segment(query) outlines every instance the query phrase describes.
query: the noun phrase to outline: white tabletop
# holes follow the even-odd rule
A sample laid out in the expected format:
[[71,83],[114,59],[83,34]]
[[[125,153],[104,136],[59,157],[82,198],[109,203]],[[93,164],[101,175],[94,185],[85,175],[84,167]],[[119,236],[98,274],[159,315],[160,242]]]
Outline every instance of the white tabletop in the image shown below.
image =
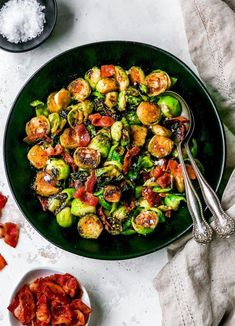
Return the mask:
[[[0,326],[9,326],[6,307],[9,303],[9,298],[14,287],[24,273],[37,266],[50,266],[54,268],[58,267],[77,276],[87,289],[90,295],[93,311],[91,326],[138,326],[161,325],[161,311],[157,293],[152,284],[154,278],[167,261],[166,250],[164,249],[144,257],[123,261],[102,261],[85,258],[74,255],[59,249],[44,239],[30,226],[17,207],[11,195],[7,183],[3,165],[3,158],[1,153],[0,162],[0,191],[9,196],[8,202],[3,212],[1,222],[14,221],[20,225],[20,239],[16,249],[9,247],[1,240],[0,245],[0,252],[8,262],[8,266],[0,273]],[[58,0],[58,7],[59,11],[57,25],[51,37],[42,45],[33,51],[17,54],[0,51],[0,145],[2,149],[3,131],[11,105],[20,89],[27,80],[38,68],[60,52],[82,44],[106,40],[128,40],[144,42],[163,48],[173,53],[194,69],[188,52],[188,48],[180,5],[178,0],[65,0]]]

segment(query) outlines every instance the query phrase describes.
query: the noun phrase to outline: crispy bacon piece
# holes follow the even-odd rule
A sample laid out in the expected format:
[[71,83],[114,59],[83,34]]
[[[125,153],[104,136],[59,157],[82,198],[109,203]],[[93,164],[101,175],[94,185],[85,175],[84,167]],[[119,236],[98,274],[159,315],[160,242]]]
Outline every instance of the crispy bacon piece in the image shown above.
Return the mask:
[[168,172],[167,174],[165,171],[165,173],[158,177],[156,181],[156,182],[161,188],[165,188],[171,184],[171,178]]
[[51,138],[45,133],[44,132],[42,133],[33,134],[29,135],[23,139],[23,141],[29,144],[35,143],[36,142],[40,140],[45,140],[50,143],[51,142],[52,142]]
[[77,169],[77,166],[74,161],[72,157],[69,153],[70,152],[65,151],[61,154],[65,162],[66,163],[70,165],[74,173]]
[[78,146],[85,147],[90,143],[90,135],[89,133],[84,125],[85,124],[78,124],[80,125],[76,125],[74,129],[77,137],[78,139]]
[[97,197],[90,193],[85,190],[85,187],[79,187],[74,194],[74,198],[78,198],[83,202],[87,204],[92,206],[96,206],[97,205],[99,201]]
[[104,225],[105,228],[109,233],[112,227],[110,223],[109,223],[105,214],[103,210],[103,207],[100,207],[98,210],[98,214],[101,220]]
[[30,324],[33,319],[34,319],[35,315],[35,304],[33,295],[31,291],[30,290],[28,285],[24,285],[19,291],[16,295],[12,302],[8,307],[8,310],[13,313],[16,318],[24,325]]
[[3,209],[6,204],[7,200],[7,197],[5,196],[0,192],[0,209]]
[[9,223],[0,224],[0,238],[4,238],[4,242],[11,246],[15,248],[18,242],[19,234],[19,229],[17,224],[11,222],[7,222]]
[[0,272],[7,264],[7,263],[3,256],[0,254]]
[[159,204],[161,200],[161,198],[158,193],[156,193],[151,189],[147,187],[143,187],[142,192],[143,197],[147,200],[148,203],[151,207]]
[[73,310],[73,316],[74,314],[71,326],[85,326],[86,322],[84,314],[79,310]]
[[127,173],[131,165],[133,157],[135,156],[139,153],[140,149],[138,147],[134,147],[129,150],[128,149],[126,154],[125,154],[123,166],[123,170],[124,174],[128,174]]
[[49,279],[56,283],[60,285],[66,294],[73,298],[76,296],[81,297],[83,292],[79,283],[76,278],[71,275],[67,273],[65,274],[55,274],[49,277]]
[[59,325],[61,324],[70,325],[72,321],[73,317],[73,313],[71,309],[69,304],[67,305],[62,305],[52,306],[51,312],[52,316],[52,325]]
[[115,121],[116,120],[109,116],[103,116],[99,113],[94,113],[96,114],[89,115],[88,118],[91,122],[93,126],[105,127],[109,127],[113,125]]
[[37,303],[36,310],[36,321],[38,321],[43,322],[47,324],[49,323],[51,319],[51,315],[49,307],[49,303],[47,298],[45,294],[42,294],[39,299]]
[[156,179],[158,179],[164,172],[163,168],[160,166],[156,166],[150,173],[150,175]]
[[89,307],[80,299],[75,299],[75,301],[74,299],[70,305],[70,307],[74,310],[79,310],[84,314],[86,321],[88,317],[91,312],[92,311],[90,307]]
[[113,65],[102,65],[101,68],[100,74],[101,78],[111,77],[115,75],[115,66]]
[[63,152],[64,151],[64,147],[59,144],[58,145],[57,143],[55,147],[49,146],[49,147],[45,149],[45,152],[50,156],[54,156],[61,155]]
[[42,209],[44,212],[47,211],[48,205],[48,199],[47,197],[37,196],[38,199],[41,205]]
[[97,181],[96,174],[95,176],[95,172],[96,171],[92,170],[90,175],[87,179],[86,183],[85,184],[85,188],[87,192],[92,193],[93,193],[94,187]]

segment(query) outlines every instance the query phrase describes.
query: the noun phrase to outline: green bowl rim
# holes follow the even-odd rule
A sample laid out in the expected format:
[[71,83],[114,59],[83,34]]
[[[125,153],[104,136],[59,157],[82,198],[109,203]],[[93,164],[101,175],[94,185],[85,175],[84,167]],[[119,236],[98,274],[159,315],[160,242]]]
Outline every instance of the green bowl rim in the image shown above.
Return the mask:
[[24,84],[18,93],[12,105],[6,122],[4,134],[3,145],[4,163],[4,167],[6,172],[7,180],[10,190],[17,205],[23,215],[33,228],[45,239],[57,247],[63,250],[83,257],[110,261],[130,259],[139,257],[147,255],[157,251],[164,248],[178,239],[188,231],[192,228],[192,224],[182,232],[176,236],[172,239],[156,248],[151,250],[147,250],[141,253],[133,254],[123,254],[121,258],[116,258],[108,257],[108,259],[105,255],[99,254],[98,256],[92,253],[88,254],[84,253],[78,253],[75,248],[64,249],[61,245],[55,243],[53,239],[49,239],[41,232],[37,229],[33,222],[29,220],[24,211],[23,205],[18,202],[13,191],[12,184],[9,177],[7,164],[6,159],[6,140],[9,126],[9,122],[16,103],[20,95],[23,90],[27,85],[37,74],[42,69],[54,60],[63,55],[67,53],[76,49],[98,45],[112,44],[114,43],[118,44],[137,45],[150,48],[166,55],[173,58],[177,63],[185,68],[196,80],[207,96],[212,106],[218,122],[220,131],[222,138],[222,166],[218,181],[214,191],[217,191],[220,185],[223,175],[225,167],[226,157],[226,149],[225,134],[223,125],[219,115],[218,110],[208,91],[203,83],[195,73],[182,61],[174,55],[167,51],[153,45],[148,44],[140,42],[130,41],[112,40],[114,41],[104,41],[89,43],[71,48],[55,56],[51,59],[45,63],[38,69],[33,74]]

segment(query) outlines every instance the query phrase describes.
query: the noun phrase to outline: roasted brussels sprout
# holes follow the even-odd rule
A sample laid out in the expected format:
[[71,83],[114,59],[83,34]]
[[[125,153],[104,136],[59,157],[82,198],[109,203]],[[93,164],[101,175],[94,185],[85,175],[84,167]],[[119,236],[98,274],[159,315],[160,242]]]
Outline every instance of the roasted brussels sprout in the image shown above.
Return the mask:
[[109,138],[105,135],[101,133],[100,133],[93,137],[89,145],[87,146],[91,149],[95,150],[99,152],[103,158],[105,158],[107,157],[111,146]]
[[120,206],[119,208],[114,211],[112,215],[113,215],[114,218],[120,221],[122,221],[126,219],[128,215],[128,211],[127,207],[123,206]]
[[148,145],[148,150],[150,153],[152,155],[158,158],[162,158],[170,154],[173,148],[174,144],[172,140],[168,138],[169,137],[155,135],[150,141]]
[[71,213],[76,216],[81,217],[87,214],[92,214],[96,212],[96,210],[95,206],[92,206],[85,203],[80,200],[81,199],[75,198],[71,203]]
[[48,120],[45,116],[41,115],[42,116],[33,117],[30,121],[26,123],[26,127],[25,130],[27,135],[29,136],[34,135],[38,135],[42,134],[46,135],[49,134],[50,130],[50,124]]
[[149,102],[141,102],[137,108],[137,110],[136,112],[139,119],[144,125],[150,125],[154,123],[157,123],[161,118],[161,112],[160,107],[156,104]]
[[92,148],[82,147],[78,147],[74,153],[74,160],[77,166],[82,169],[92,169],[96,168],[99,164],[101,159],[101,155],[100,152]]
[[170,118],[180,116],[182,110],[181,106],[179,102],[175,97],[167,95],[163,96],[162,95],[158,102],[157,102],[160,107],[162,112],[165,117]]
[[75,221],[75,217],[71,214],[71,208],[69,207],[64,207],[56,216],[56,220],[58,224],[62,227],[66,228],[71,226]]
[[53,134],[59,129],[60,125],[61,119],[58,113],[51,113],[48,117],[48,119],[50,123],[50,129],[52,134]]
[[171,80],[169,76],[166,72],[159,70],[155,70],[152,72],[145,78],[145,82],[148,88],[148,95],[152,96],[156,96],[166,91],[171,85]]
[[128,146],[126,145],[130,144],[130,139],[129,128],[123,127],[122,129],[121,144],[123,146]]
[[118,93],[114,91],[110,92],[105,95],[105,102],[104,100],[105,105],[109,108],[112,108],[117,105],[118,99]]
[[130,132],[132,140],[132,145],[135,146],[140,147],[144,145],[145,143],[146,138],[147,134],[147,128],[143,126],[133,125],[130,128]]
[[58,194],[55,195],[50,197],[48,201],[48,210],[54,213],[63,207],[70,205],[70,203],[73,198],[74,192],[75,194],[75,189],[73,188],[66,188]]
[[127,99],[126,100],[126,95],[125,91],[121,91],[118,96],[118,110],[121,111],[125,111],[126,107]]
[[91,88],[94,89],[95,89],[96,85],[100,79],[101,78],[100,75],[100,69],[96,66],[92,68],[87,71],[84,78],[85,78],[85,80],[89,83]]
[[78,78],[74,80],[68,85],[68,89],[72,96],[74,98],[79,101],[83,101],[90,95],[91,91],[90,87],[88,82],[82,78]]
[[81,109],[82,105],[83,104],[79,103],[78,104],[73,106],[73,107],[69,112],[67,116],[68,124],[69,122],[70,127],[74,128],[76,125],[82,123],[84,119],[84,115]]
[[47,171],[56,177],[57,180],[61,180],[65,179],[69,176],[70,170],[69,165],[65,163],[62,159],[54,158],[49,159],[46,166],[46,171]]
[[98,177],[103,176],[107,177],[111,180],[115,178],[119,177],[120,173],[121,173],[119,168],[113,165],[109,165],[107,166],[106,166],[102,168],[96,169],[96,176]]
[[120,91],[124,91],[129,85],[129,79],[127,75],[127,74],[123,68],[119,66],[115,66],[115,77],[119,85],[119,87]]
[[48,117],[49,113],[47,105],[43,102],[39,100],[35,100],[29,104],[31,105],[31,106],[35,108],[36,116],[40,116],[43,115],[47,117]]
[[123,125],[121,121],[116,121],[111,127],[111,136],[113,140],[117,142],[120,141],[120,140],[122,136],[122,131]]
[[51,195],[57,194],[59,192],[59,188],[57,186],[57,179],[46,171],[39,171],[36,176],[36,178],[34,182],[33,187],[38,195],[45,196],[43,197],[48,197]]
[[153,211],[145,209],[143,209],[137,216],[132,218],[132,225],[135,231],[140,234],[145,235],[152,233],[155,229],[158,224],[159,220],[159,217],[157,213]]
[[171,137],[172,133],[170,130],[158,124],[152,125],[152,128],[151,128],[154,134],[160,136]]
[[42,169],[46,164],[47,161],[49,157],[47,153],[43,147],[39,145],[34,145],[29,151],[27,155],[27,157],[30,162],[34,167],[38,169]]
[[60,91],[51,93],[48,97],[47,101],[47,105],[48,109],[51,113],[55,113],[60,111],[64,108],[65,108],[70,104],[71,100],[70,94],[69,91],[63,88]]
[[78,141],[76,133],[74,129],[72,128],[66,128],[60,137],[60,142],[63,147],[70,149],[74,149],[78,147],[79,145],[79,141]]
[[145,75],[143,71],[140,67],[134,66],[132,66],[129,70],[129,76],[131,83],[135,85],[136,84],[143,84],[145,81]]
[[117,186],[111,185],[109,185],[105,187],[104,191],[104,195],[103,195],[105,200],[109,202],[116,203],[114,202],[119,202],[121,197],[121,191],[119,187]]
[[117,81],[113,78],[103,78],[99,80],[96,86],[96,90],[102,94],[106,94],[110,92],[116,91],[118,90],[118,86]]
[[130,126],[133,125],[140,125],[142,124],[137,115],[135,111],[133,111],[131,112],[126,115],[126,120],[127,118],[128,123]]
[[185,197],[181,195],[171,194],[167,194],[167,195],[164,199],[164,204],[171,209],[177,211],[181,202],[186,202],[186,201]]
[[81,237],[89,239],[96,239],[99,237],[103,230],[103,225],[98,217],[99,216],[97,216],[93,214],[87,214],[79,219],[77,227],[78,227],[78,232]]

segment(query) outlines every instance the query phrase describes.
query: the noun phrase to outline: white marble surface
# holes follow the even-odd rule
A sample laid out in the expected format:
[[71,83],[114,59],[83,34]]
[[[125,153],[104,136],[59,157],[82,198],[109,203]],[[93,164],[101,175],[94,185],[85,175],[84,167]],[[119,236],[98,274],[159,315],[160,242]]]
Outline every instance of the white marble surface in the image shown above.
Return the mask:
[[[152,284],[152,280],[167,261],[166,251],[162,250],[144,257],[123,261],[99,261],[76,256],[58,249],[40,236],[28,223],[18,209],[10,193],[7,183],[3,166],[3,158],[1,153],[0,162],[0,191],[9,196],[1,221],[16,221],[21,227],[18,247],[14,249],[0,242],[0,251],[9,264],[0,274],[0,326],[9,326],[6,308],[9,302],[9,298],[15,285],[25,272],[37,266],[48,266],[65,269],[78,277],[87,289],[90,295],[94,312],[91,321],[91,326],[133,326],[137,325],[144,326],[161,325],[161,311],[157,294]],[[57,25],[53,34],[48,41],[33,51],[19,54],[8,53],[0,50],[0,143],[2,149],[3,132],[7,117],[12,103],[20,89],[29,77],[42,65],[58,53],[81,44],[104,40],[131,40],[149,43],[165,49],[173,53],[193,68],[189,55],[180,6],[178,0],[86,0],[58,0],[58,6],[59,12]]]

